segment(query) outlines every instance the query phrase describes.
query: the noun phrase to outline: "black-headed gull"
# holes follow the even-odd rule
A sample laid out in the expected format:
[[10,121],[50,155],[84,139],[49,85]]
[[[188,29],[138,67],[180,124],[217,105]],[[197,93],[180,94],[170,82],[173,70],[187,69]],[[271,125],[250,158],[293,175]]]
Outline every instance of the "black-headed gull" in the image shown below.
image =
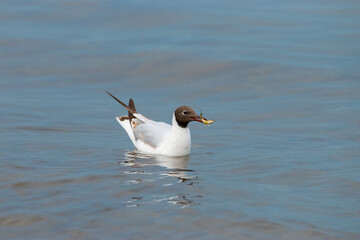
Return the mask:
[[173,114],[172,125],[162,122],[157,122],[149,119],[136,111],[134,101],[130,98],[128,106],[106,91],[113,98],[128,110],[128,115],[124,116],[116,117],[116,119],[125,130],[129,136],[134,145],[139,151],[147,153],[171,156],[185,156],[190,154],[191,144],[191,138],[188,124],[192,121],[197,121],[205,124],[209,124],[213,122],[213,120],[208,120],[205,118],[196,114],[193,109],[187,106],[181,106],[177,108]]

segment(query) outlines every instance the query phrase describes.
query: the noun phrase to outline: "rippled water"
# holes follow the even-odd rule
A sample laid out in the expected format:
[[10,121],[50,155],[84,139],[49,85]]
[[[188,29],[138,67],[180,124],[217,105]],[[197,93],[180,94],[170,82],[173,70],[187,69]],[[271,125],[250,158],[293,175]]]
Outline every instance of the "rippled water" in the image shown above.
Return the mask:
[[[356,1],[300,1],[296,2],[266,1],[164,1],[140,2],[110,1],[22,1],[8,1],[4,0],[0,12],[0,239],[315,239],[360,239],[360,93],[360,13],[360,4]],[[171,122],[172,111],[184,103],[217,122],[208,127],[192,122],[192,153],[189,157],[177,158],[144,155],[133,150],[130,140],[114,118],[127,112],[103,91],[108,90],[126,102],[129,97],[134,98],[138,111],[155,120]]]

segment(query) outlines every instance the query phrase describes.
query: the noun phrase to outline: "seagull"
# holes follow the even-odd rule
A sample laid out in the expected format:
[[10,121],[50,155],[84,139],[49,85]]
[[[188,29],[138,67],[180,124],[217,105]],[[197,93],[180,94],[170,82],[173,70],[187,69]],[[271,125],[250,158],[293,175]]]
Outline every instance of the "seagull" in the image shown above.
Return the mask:
[[195,121],[207,124],[214,122],[214,120],[208,120],[205,118],[196,114],[193,109],[187,106],[180,106],[174,111],[172,119],[172,125],[163,122],[159,122],[149,119],[136,111],[135,105],[133,99],[130,98],[128,106],[107,91],[108,94],[128,110],[128,115],[124,116],[116,117],[116,119],[120,125],[124,128],[136,149],[142,152],[157,155],[173,156],[176,157],[189,155],[191,148],[191,137],[188,125],[190,122]]

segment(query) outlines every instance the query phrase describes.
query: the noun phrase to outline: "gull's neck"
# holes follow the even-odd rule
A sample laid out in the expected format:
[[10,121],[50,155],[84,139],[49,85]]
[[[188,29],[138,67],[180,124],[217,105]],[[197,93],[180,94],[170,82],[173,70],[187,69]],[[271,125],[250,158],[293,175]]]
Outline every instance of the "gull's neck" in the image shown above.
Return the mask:
[[172,127],[174,128],[178,128],[183,129],[187,131],[189,130],[188,126],[184,127],[180,126],[177,120],[176,121],[175,113],[173,113],[172,123]]
[[178,122],[176,121],[175,114],[173,114],[172,122],[172,126],[171,130],[169,134],[169,141],[173,143],[173,150],[172,148],[173,153],[177,153],[173,156],[178,155],[176,156],[186,155],[190,154],[191,144],[191,137],[189,127],[183,127],[179,126]]

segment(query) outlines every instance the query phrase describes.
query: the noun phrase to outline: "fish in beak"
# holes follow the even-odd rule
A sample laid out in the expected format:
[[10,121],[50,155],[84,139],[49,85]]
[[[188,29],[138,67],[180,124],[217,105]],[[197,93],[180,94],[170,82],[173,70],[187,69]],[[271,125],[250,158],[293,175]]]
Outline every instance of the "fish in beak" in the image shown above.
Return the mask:
[[215,120],[209,120],[202,116],[202,114],[201,112],[199,117],[198,115],[200,121],[198,121],[204,123],[204,125],[208,125],[207,126],[215,122]]

